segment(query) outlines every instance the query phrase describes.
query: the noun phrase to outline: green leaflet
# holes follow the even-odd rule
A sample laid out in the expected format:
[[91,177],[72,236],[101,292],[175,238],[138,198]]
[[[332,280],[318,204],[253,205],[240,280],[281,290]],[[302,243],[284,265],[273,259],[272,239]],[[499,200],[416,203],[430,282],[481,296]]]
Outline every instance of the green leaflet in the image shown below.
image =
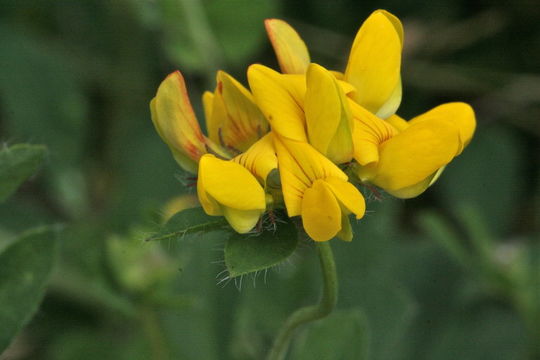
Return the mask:
[[186,236],[190,236],[195,234],[219,230],[225,227],[227,223],[223,217],[215,217],[207,215],[202,208],[198,207],[196,208],[187,209],[178,213],[171,218],[160,231],[146,239],[146,241],[156,241],[182,239]]
[[29,232],[9,246],[0,254],[0,325],[0,353],[9,345],[11,341],[29,321],[37,310],[42,299],[55,261],[57,251],[55,231],[50,228],[43,228]]
[[242,234],[232,233],[225,246],[225,264],[229,272],[230,277],[234,277],[266,269],[280,263],[291,255],[298,245],[298,237],[297,230],[292,222],[278,224],[276,231],[265,231],[259,234]]
[[39,145],[19,144],[0,150],[0,202],[5,200],[29,177],[34,174],[43,161],[47,152],[46,147]]

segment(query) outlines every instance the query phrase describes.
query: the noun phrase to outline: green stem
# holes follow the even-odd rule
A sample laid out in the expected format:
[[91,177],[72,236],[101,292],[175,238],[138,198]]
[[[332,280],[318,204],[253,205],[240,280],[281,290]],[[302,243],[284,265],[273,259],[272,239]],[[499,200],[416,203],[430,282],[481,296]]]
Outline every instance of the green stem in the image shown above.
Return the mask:
[[154,310],[149,307],[142,307],[140,311],[140,317],[144,331],[148,339],[152,355],[152,359],[157,360],[164,360],[169,359],[169,353],[165,338],[165,335],[161,327],[157,314]]
[[301,308],[295,311],[286,321],[280,330],[267,357],[268,360],[280,360],[284,359],[293,335],[296,329],[303,324],[323,318],[330,314],[337,302],[338,288],[338,283],[335,263],[332,251],[329,242],[322,242],[317,244],[318,251],[323,278],[323,291],[321,299],[318,304]]

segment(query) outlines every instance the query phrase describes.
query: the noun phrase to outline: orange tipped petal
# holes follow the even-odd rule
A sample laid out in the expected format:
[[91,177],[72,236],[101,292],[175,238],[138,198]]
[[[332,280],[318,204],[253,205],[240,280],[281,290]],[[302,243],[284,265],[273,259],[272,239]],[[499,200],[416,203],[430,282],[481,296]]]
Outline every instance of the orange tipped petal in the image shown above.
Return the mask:
[[293,28],[289,24],[282,20],[276,19],[266,19],[265,24],[266,30],[275,52],[282,72],[286,74],[303,74],[305,73],[310,62],[310,58],[308,50],[304,42]]

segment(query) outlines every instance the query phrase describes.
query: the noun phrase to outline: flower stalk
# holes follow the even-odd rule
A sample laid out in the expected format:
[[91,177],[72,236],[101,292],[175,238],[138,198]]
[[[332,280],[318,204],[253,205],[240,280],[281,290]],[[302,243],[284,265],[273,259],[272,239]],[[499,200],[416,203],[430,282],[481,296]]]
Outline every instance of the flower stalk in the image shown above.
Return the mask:
[[332,311],[337,303],[338,289],[338,282],[336,268],[332,250],[329,242],[319,242],[316,244],[318,252],[323,279],[323,290],[321,299],[318,304],[304,307],[297,310],[292,314],[288,318],[278,333],[275,339],[272,347],[268,355],[267,360],[283,360],[286,356],[289,345],[296,329],[302,325],[328,316]]

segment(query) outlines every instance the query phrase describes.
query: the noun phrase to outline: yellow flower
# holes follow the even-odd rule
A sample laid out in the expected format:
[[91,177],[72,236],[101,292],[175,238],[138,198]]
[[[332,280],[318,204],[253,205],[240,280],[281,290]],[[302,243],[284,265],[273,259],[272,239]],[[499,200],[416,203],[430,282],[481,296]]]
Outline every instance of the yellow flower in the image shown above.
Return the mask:
[[271,133],[269,133],[254,144],[245,152],[235,157],[233,160],[247,169],[263,184],[266,185],[266,181],[268,176],[272,170],[277,169],[278,163]]
[[231,150],[237,153],[245,151],[254,143],[269,131],[269,126],[263,115],[255,104],[251,93],[242,85],[228,74],[222,71],[218,71],[216,78],[217,85],[214,94],[208,91],[204,93],[203,99],[206,121],[209,137],[212,141],[221,145],[226,149]]
[[[395,113],[401,101],[401,79],[400,74],[401,54],[403,43],[403,28],[398,18],[384,10],[377,10],[371,14],[361,26],[354,40],[344,74],[337,72],[333,73],[339,78],[351,84],[356,90],[350,95],[359,104],[380,117],[384,119]],[[302,74],[307,71],[310,61],[310,57],[306,45],[295,30],[283,20],[270,19],[265,22],[267,32],[276,53],[282,72],[286,74]]]
[[200,202],[205,212],[212,216],[224,216],[234,230],[240,233],[249,232],[255,225],[266,208],[266,202],[264,189],[253,175],[244,167],[233,161],[222,160],[209,153],[201,157],[199,164],[197,191]]
[[353,212],[358,220],[363,217],[365,210],[364,196],[348,181],[348,178],[338,167],[307,143],[283,138],[278,135],[274,135],[274,142],[278,159],[283,195],[289,217],[301,215],[305,232],[315,241],[326,241],[336,236],[348,241],[352,240],[352,235],[347,215]]
[[299,75],[281,74],[265,66],[255,64],[248,69],[248,79],[255,101],[271,125],[273,131],[285,138],[302,142],[308,142],[322,154],[337,164],[351,161],[353,154],[352,130],[353,122],[345,92],[351,90],[347,84],[337,80],[329,71],[316,64],[310,64],[306,75]]
[[385,121],[378,118],[362,107],[351,102],[351,108],[355,121],[355,133],[353,137],[357,151],[354,158],[359,162],[358,176],[363,181],[370,182],[384,189],[395,197],[406,198],[415,197],[427,189],[438,177],[444,168],[452,159],[460,154],[470,141],[474,133],[476,123],[474,113],[471,107],[464,103],[449,103],[441,105],[425,113],[414,118],[408,122],[395,115]]
[[190,103],[183,77],[179,71],[175,71],[169,75],[159,86],[156,96],[151,100],[150,105],[152,120],[157,132],[163,140],[169,147],[175,159],[181,167],[190,172],[196,172],[198,162],[201,156],[207,152],[207,145],[215,149],[215,145],[207,138],[202,133]]
[[158,133],[171,150],[175,158],[182,168],[193,173],[197,172],[197,165],[201,156],[207,153],[213,153],[225,158],[229,158],[247,149],[269,131],[269,126],[262,114],[254,103],[252,96],[247,89],[229,75],[221,71],[217,75],[217,85],[215,93],[207,92],[202,96],[209,137],[204,136],[195,115],[189,99],[183,77],[179,71],[174,71],[160,85],[156,95],[150,104],[152,120]]

